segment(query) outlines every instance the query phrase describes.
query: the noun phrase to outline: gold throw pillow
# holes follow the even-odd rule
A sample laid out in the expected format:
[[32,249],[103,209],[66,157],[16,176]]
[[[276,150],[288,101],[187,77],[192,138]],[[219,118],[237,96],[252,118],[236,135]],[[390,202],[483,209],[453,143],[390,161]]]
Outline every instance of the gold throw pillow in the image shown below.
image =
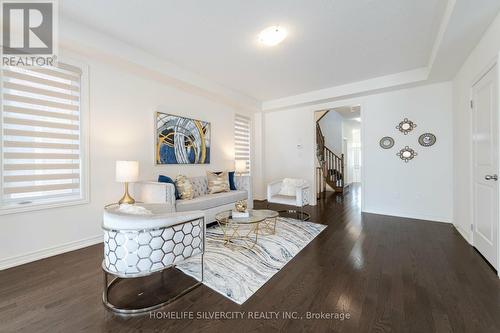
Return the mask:
[[217,173],[207,171],[208,186],[208,190],[209,194],[224,192],[229,192],[230,190],[228,172],[226,171],[216,174]]
[[175,181],[175,185],[178,191],[181,198],[181,199],[185,199],[188,200],[193,199],[194,195],[194,193],[192,185],[189,179],[184,175],[178,175]]

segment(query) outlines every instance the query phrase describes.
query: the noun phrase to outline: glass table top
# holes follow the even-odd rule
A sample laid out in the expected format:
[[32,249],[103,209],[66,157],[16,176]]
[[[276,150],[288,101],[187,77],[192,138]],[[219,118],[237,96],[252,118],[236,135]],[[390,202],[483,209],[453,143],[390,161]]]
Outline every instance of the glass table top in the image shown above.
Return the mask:
[[242,217],[232,218],[232,211],[226,211],[219,213],[215,215],[216,220],[221,223],[228,223],[247,224],[258,223],[270,218],[275,218],[279,216],[278,212],[270,210],[257,210],[249,209],[249,217]]

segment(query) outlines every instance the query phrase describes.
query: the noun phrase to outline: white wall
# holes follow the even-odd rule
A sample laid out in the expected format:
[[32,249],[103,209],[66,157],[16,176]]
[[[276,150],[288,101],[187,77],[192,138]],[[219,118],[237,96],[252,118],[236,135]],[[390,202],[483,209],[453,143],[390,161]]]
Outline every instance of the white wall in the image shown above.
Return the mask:
[[321,119],[319,123],[323,134],[325,139],[325,145],[336,154],[340,156],[342,152],[343,138],[343,132],[342,123],[344,119],[338,112],[331,110]]
[[[264,184],[287,177],[306,179],[310,184],[314,184],[314,176],[313,172],[315,168],[316,155],[315,146],[315,121],[314,112],[305,112],[301,109],[296,110],[288,110],[264,113],[264,135],[265,139],[264,150]],[[316,205],[315,194],[311,192],[310,202]]]
[[469,242],[471,241],[471,235],[470,226],[472,222],[472,197],[470,192],[471,186],[471,172],[470,161],[472,160],[471,145],[471,121],[469,104],[471,93],[471,87],[480,75],[484,73],[494,60],[498,59],[500,48],[500,15],[498,15],[495,20],[486,32],[476,47],[472,52],[455,77],[453,81],[453,111],[454,143],[453,147],[454,157],[453,163],[454,167],[454,223],[456,227]]
[[264,120],[262,112],[254,113],[253,120],[253,132],[254,134],[251,148],[253,152],[252,166],[253,192],[253,196],[255,200],[262,200],[266,199],[267,194],[267,190],[262,180],[264,179],[264,170],[263,166],[264,162],[264,153],[263,149],[265,141],[264,137],[264,133],[263,122]]
[[[166,84],[130,73],[110,63],[62,51],[60,56],[75,58],[89,65],[90,79],[90,204],[0,216],[0,269],[67,250],[98,242],[102,239],[101,220],[103,206],[119,199],[122,193],[122,186],[114,181],[114,160],[131,159],[140,161],[140,175],[142,179],[155,179],[159,173],[174,177],[180,173],[188,175],[203,175],[206,170],[230,169],[234,167],[234,140],[233,129],[234,109],[202,97],[173,88]],[[154,166],[154,112],[160,107],[161,111],[209,121],[212,127],[211,144],[211,164],[204,166]]]
[[[363,165],[364,177],[364,210],[368,212],[446,222],[452,222],[452,168],[451,83],[447,82],[369,96],[365,98],[362,104],[362,128],[364,155]],[[407,164],[396,156],[397,151],[407,145],[416,150],[419,155]],[[405,136],[394,128],[405,117],[415,122],[418,126],[413,132]],[[431,147],[423,147],[418,144],[418,136],[426,132],[434,133],[437,137],[437,143]],[[392,136],[395,140],[395,145],[392,149],[386,150],[380,148],[379,141],[383,136]]]
[[[363,203],[365,211],[369,212],[447,222],[452,221],[452,168],[451,83],[448,82],[371,95],[354,99],[265,113],[265,181],[287,177],[302,177],[314,185],[314,160],[315,156],[314,119],[314,111],[346,105],[360,104],[362,109],[362,129],[364,157]],[[405,137],[394,128],[406,116],[419,124],[415,132]],[[397,149],[407,145],[414,147],[420,154],[412,161],[406,164],[396,156]],[[428,131],[437,135],[437,144],[429,149],[418,145],[418,135]],[[379,139],[387,135],[393,136],[397,142],[392,150],[382,150],[379,146]],[[303,149],[297,149],[297,144],[301,144]]]

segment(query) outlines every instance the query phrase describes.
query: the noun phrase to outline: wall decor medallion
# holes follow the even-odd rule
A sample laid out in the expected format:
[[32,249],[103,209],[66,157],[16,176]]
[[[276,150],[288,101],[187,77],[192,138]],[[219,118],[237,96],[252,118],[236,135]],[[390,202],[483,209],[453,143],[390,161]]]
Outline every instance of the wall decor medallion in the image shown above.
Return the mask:
[[417,124],[412,121],[407,119],[408,118],[404,118],[404,120],[400,122],[396,128],[397,129],[405,135],[406,135],[411,132],[411,131],[417,127]]
[[430,133],[425,133],[421,135],[420,134],[418,141],[420,145],[425,147],[429,147],[435,144],[436,142],[436,137],[434,134]]
[[398,156],[407,163],[409,161],[415,157],[417,156],[417,152],[413,149],[408,146],[406,146],[400,150],[396,155]]
[[389,149],[393,147],[395,142],[393,138],[388,136],[381,138],[379,143],[381,148],[385,149]]
[[210,141],[211,127],[209,122],[192,119],[174,115],[156,112],[156,164],[210,164]]

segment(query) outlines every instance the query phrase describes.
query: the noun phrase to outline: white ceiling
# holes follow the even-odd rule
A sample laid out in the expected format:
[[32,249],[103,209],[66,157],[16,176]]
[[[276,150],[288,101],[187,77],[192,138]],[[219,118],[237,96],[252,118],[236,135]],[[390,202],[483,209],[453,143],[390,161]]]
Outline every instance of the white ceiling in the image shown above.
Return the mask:
[[[100,0],[62,0],[60,4],[63,18],[75,21],[144,50],[225,86],[262,101],[423,67],[427,65],[446,5],[447,0],[262,0],[246,1],[224,0],[150,0],[146,1]],[[285,26],[289,31],[289,36],[283,43],[273,48],[266,48],[256,43],[256,36],[261,29],[274,24]]]

